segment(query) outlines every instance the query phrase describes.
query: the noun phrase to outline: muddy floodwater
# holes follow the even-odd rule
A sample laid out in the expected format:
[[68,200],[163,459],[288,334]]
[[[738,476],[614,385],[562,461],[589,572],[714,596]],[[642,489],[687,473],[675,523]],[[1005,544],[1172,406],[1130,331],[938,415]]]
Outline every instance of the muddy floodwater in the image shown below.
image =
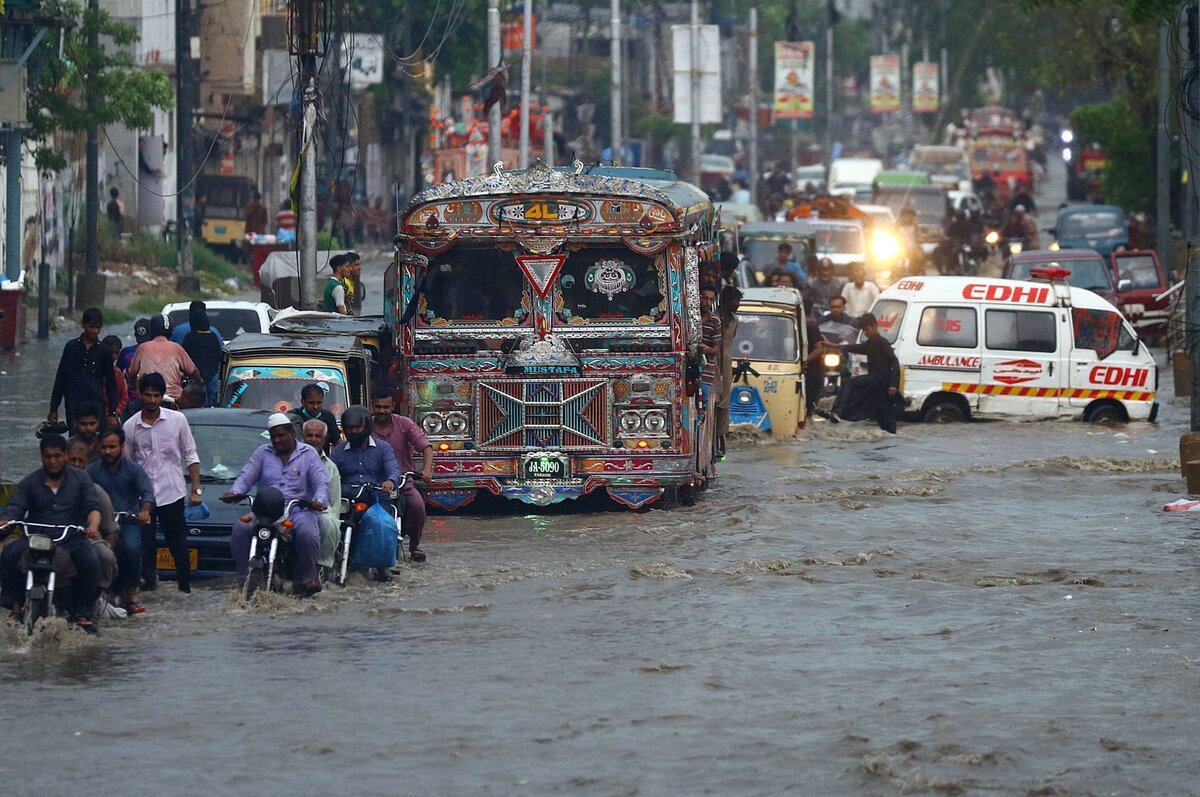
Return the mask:
[[[187,597],[167,589],[147,595],[149,613],[88,638],[52,624],[28,642],[10,625],[0,631],[0,714],[7,719],[0,792],[8,796],[118,792],[138,794],[868,794],[1171,795],[1200,793],[1197,613],[1200,514],[1163,514],[1162,505],[1184,494],[1176,446],[1188,418],[1164,371],[1162,422],[1105,429],[1068,422],[903,425],[895,438],[861,424],[820,425],[787,443],[738,439],[714,489],[694,508],[629,512],[593,506],[432,516],[427,531],[428,564],[408,568],[390,586],[356,582],[303,603],[272,596],[248,608],[231,599],[229,583],[207,583]],[[0,443],[4,479],[13,479],[36,464],[32,431],[50,385],[36,363],[62,341],[5,360],[0,389],[7,433]]]

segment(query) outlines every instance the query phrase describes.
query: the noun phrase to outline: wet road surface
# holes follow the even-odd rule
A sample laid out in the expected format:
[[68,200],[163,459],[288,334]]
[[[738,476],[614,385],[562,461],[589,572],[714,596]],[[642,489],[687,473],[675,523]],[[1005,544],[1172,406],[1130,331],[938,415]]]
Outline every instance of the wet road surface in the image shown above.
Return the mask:
[[[1174,458],[1187,407],[1167,402],[1161,424],[1102,429],[1066,422],[903,425],[895,438],[864,425],[818,426],[787,443],[738,439],[716,487],[694,508],[633,512],[566,509],[514,514],[436,515],[426,531],[430,560],[383,586],[360,581],[303,603],[275,597],[246,608],[235,603],[227,583],[206,584],[189,597],[165,590],[147,596],[150,613],[89,638],[51,626],[28,643],[9,625],[0,633],[0,689],[10,732],[34,726],[56,756],[5,755],[0,762],[5,794],[75,793],[100,782],[154,794],[334,792],[351,785],[354,793],[778,794],[809,793],[1198,794],[1196,580],[1200,543],[1195,516],[1162,513],[1161,506],[1185,491]],[[17,432],[36,424],[42,402],[15,399],[11,379],[28,368],[8,361],[0,401]],[[34,466],[32,435],[11,434],[2,443],[6,479]],[[1163,396],[1174,393],[1165,369]],[[41,359],[30,345],[25,363]]]

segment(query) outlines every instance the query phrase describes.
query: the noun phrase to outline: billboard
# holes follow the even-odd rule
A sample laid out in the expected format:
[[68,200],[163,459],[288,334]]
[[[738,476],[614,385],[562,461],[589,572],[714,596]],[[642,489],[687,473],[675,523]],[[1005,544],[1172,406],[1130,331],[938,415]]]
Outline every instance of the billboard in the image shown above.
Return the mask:
[[939,108],[939,65],[934,62],[917,62],[913,66],[912,110],[917,113],[936,113]]
[[814,73],[815,47],[812,41],[798,42],[775,42],[775,87],[774,114],[776,119],[812,118],[814,114]]
[[341,66],[349,71],[349,82],[351,90],[362,90],[372,85],[382,83],[384,68],[384,39],[383,35],[355,33],[346,35],[343,39],[340,55]]
[[870,58],[870,99],[871,111],[877,113],[891,113],[900,111],[900,98],[901,80],[899,55],[877,55]]
[[[722,107],[720,73],[720,50],[719,27],[715,25],[703,25],[699,27],[697,62],[700,73],[700,98],[699,121],[705,124],[722,122]],[[692,123],[691,98],[691,53],[689,25],[672,25],[674,116],[675,123],[688,124]]]

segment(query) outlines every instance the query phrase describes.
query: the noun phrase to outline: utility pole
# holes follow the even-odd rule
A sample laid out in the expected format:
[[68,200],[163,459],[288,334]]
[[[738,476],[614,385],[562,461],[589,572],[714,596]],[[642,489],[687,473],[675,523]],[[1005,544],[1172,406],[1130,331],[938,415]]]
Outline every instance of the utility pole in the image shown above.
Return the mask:
[[690,38],[689,45],[691,74],[690,75],[690,111],[692,175],[696,185],[700,183],[700,154],[701,143],[700,120],[700,82],[701,74],[699,37],[700,39],[699,5],[698,0],[691,0]]
[[901,76],[899,89],[901,101],[902,126],[905,139],[906,150],[911,140],[912,132],[912,89],[910,63],[910,45],[908,39],[909,34],[906,30],[904,42],[901,47]]
[[197,88],[191,49],[193,26],[192,0],[177,0],[176,21],[176,243],[178,269],[177,288],[184,293],[199,292],[199,282],[194,275],[191,245],[195,216],[193,139],[192,132],[193,99]]
[[1160,260],[1170,269],[1170,144],[1168,126],[1168,99],[1170,92],[1170,39],[1168,26],[1162,25],[1159,30],[1158,79],[1158,123],[1156,127],[1156,215],[1155,223],[1156,247]]
[[825,102],[826,114],[823,139],[824,161],[827,182],[832,160],[834,109],[833,103],[834,63],[834,20],[830,18],[827,25],[826,32],[825,91]]
[[[499,68],[502,59],[499,0],[488,0],[487,32],[488,40],[488,70]],[[501,160],[501,143],[500,130],[502,119],[502,113],[501,102],[497,102],[490,108],[488,130],[488,158],[487,171],[490,172],[494,164]]]
[[520,107],[519,168],[526,169],[529,165],[531,81],[532,55],[532,10],[533,0],[523,0],[523,28],[521,72]]
[[[85,241],[85,274],[94,275],[99,273],[98,230],[99,201],[98,186],[99,175],[98,170],[99,148],[97,126],[93,123],[87,130],[86,146]],[[87,36],[87,45],[93,52],[99,48],[98,29],[94,24]],[[94,120],[95,108],[95,99],[90,91],[86,98],[86,106],[89,116]],[[99,14],[99,0],[88,0],[88,11],[93,17]]]
[[623,143],[622,130],[622,53],[620,0],[611,0],[610,52],[612,65],[611,74],[611,132],[610,136],[611,148],[611,162],[615,165],[621,161]]
[[301,147],[301,179],[298,220],[298,255],[299,303],[302,310],[316,307],[317,241],[316,173],[316,124],[318,97],[317,80],[317,58],[322,55],[320,24],[322,9],[322,0],[290,0],[290,11],[293,16],[292,28],[297,36],[292,54],[297,57],[302,110]]
[[749,106],[749,140],[748,144],[749,174],[749,183],[748,188],[752,204],[756,204],[758,199],[759,163],[759,128],[758,124],[759,100],[758,41],[758,9],[756,4],[749,9]]

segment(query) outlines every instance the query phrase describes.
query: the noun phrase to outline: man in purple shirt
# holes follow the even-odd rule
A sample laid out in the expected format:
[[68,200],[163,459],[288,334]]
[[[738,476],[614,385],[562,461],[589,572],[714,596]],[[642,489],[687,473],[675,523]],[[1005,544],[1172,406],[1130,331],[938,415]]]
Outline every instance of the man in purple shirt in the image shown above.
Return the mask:
[[[294,507],[289,517],[294,523],[291,532],[296,555],[294,591],[299,597],[309,597],[321,591],[317,570],[320,542],[318,513],[328,504],[329,477],[317,451],[307,444],[297,441],[292,419],[284,413],[273,413],[267,421],[270,443],[257,448],[239,474],[230,491],[221,496],[222,501],[234,503],[249,493],[271,487],[280,490],[286,502],[305,499],[309,507]],[[231,545],[239,585],[246,580],[253,523],[240,520],[233,526]]]
[[[414,453],[419,453],[422,458],[421,476],[427,485],[433,480],[433,449],[422,429],[410,418],[394,413],[394,400],[389,392],[382,390],[374,394],[372,404],[374,417],[373,436],[390,444],[402,473],[416,473],[413,458]],[[402,520],[404,533],[410,537],[410,556],[414,562],[424,562],[427,556],[419,547],[426,514],[424,499],[410,479],[405,484],[403,491],[405,502]]]

